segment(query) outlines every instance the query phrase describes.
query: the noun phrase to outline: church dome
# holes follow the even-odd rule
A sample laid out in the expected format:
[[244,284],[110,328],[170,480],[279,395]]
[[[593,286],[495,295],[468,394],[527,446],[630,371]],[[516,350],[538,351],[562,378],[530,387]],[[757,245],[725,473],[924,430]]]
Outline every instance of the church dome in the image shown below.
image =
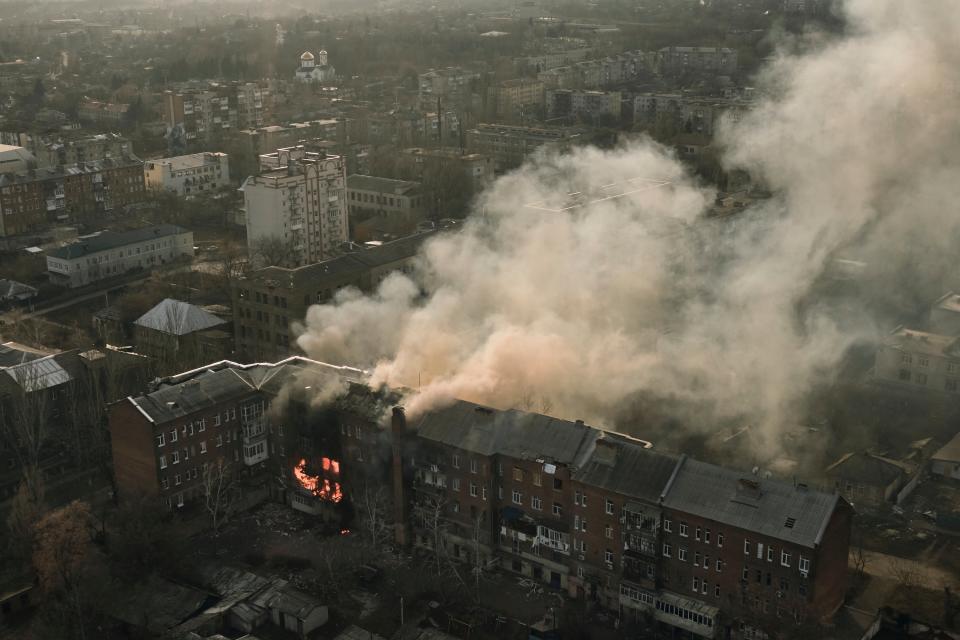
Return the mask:
[[303,53],[300,57],[301,62],[302,61],[310,61],[314,60],[314,55],[308,51]]

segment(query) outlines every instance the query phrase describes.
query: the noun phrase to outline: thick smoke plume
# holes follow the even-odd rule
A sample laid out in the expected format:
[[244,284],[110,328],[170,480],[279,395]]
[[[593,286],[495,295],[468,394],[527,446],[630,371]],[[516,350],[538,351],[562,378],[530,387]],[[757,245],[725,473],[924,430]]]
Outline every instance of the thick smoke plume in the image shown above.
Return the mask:
[[[647,140],[609,153],[589,148],[558,158],[544,158],[498,180],[478,202],[476,214],[461,231],[428,242],[414,276],[392,274],[372,296],[343,290],[332,304],[310,308],[298,343],[312,358],[373,369],[375,382],[413,388],[407,407],[412,413],[459,397],[503,407],[519,406],[612,426],[623,406],[643,396],[688,409],[684,419],[708,429],[731,418],[757,426],[765,446],[776,446],[783,429],[796,425],[810,389],[828,379],[851,342],[880,331],[856,310],[819,304],[815,290],[833,258],[854,256],[880,271],[882,287],[916,290],[915,278],[942,278],[934,268],[956,238],[959,181],[958,100],[960,14],[952,1],[855,0],[847,5],[847,34],[801,54],[781,54],[758,80],[767,99],[745,118],[724,127],[720,138],[727,166],[745,168],[775,195],[728,222],[703,218],[715,195],[697,183],[668,151]],[[561,211],[570,201],[562,194],[581,191],[594,199],[641,184],[634,177],[655,181],[631,195]]]

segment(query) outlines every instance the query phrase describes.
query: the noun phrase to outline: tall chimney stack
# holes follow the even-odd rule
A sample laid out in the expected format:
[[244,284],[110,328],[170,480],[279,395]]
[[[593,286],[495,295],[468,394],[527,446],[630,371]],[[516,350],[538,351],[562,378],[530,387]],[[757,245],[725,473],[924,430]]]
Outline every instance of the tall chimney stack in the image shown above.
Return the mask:
[[406,420],[403,406],[395,406],[392,410],[391,428],[392,442],[392,467],[394,531],[395,543],[401,547],[406,547],[409,543],[406,500],[404,482],[402,448],[406,431]]

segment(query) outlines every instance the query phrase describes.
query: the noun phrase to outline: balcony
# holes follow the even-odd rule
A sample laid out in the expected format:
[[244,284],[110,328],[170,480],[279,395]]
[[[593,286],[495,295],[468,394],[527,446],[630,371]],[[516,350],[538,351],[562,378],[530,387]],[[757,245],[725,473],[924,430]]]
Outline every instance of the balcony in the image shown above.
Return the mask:
[[655,536],[650,534],[646,535],[635,533],[627,533],[624,537],[624,553],[627,555],[632,555],[636,557],[642,557],[655,558],[657,555],[657,542]]

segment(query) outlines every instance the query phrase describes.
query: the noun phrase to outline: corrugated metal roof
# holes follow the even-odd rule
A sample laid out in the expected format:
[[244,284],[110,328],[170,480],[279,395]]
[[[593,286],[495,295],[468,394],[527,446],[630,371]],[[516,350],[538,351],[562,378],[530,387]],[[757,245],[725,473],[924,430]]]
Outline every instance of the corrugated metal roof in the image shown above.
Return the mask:
[[582,423],[565,421],[545,415],[526,413],[515,410],[501,411],[464,401],[458,401],[448,407],[425,414],[416,426],[419,437],[483,455],[500,454],[520,459],[552,461],[577,465],[590,451],[599,431]]
[[12,379],[23,389],[28,392],[32,392],[57,386],[68,382],[72,379],[70,375],[53,356],[48,356],[7,368],[4,373]]
[[[761,479],[749,474],[685,458],[663,502],[666,507],[810,548],[818,543],[823,530],[838,504],[839,496],[810,489],[800,485],[769,479]],[[794,520],[791,527],[788,523],[788,518]]]
[[226,321],[194,305],[178,300],[166,298],[135,321],[136,325],[174,335],[181,336],[213,327],[226,324]]

